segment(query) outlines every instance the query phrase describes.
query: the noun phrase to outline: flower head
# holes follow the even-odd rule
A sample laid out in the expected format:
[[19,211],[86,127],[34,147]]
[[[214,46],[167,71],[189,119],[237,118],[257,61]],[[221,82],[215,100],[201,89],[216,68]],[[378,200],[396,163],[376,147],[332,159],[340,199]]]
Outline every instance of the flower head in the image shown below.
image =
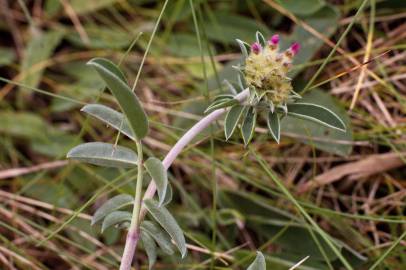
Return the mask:
[[275,34],[267,42],[269,46],[262,47],[260,43],[256,42],[251,45],[251,52],[245,60],[245,66],[243,71],[247,84],[251,89],[255,90],[258,96],[266,98],[269,101],[276,105],[281,104],[285,104],[290,96],[292,89],[291,80],[287,77],[287,73],[291,67],[292,58],[297,54],[300,48],[299,43],[293,43],[291,47],[284,52],[280,53],[278,49],[279,39],[280,41],[279,35]]
[[306,102],[297,102],[302,97],[294,91],[290,79],[287,75],[292,66],[293,57],[299,53],[300,48],[300,44],[296,42],[291,44],[289,48],[281,52],[279,50],[279,44],[280,40],[279,35],[276,34],[267,39],[260,32],[256,32],[256,41],[250,45],[242,40],[237,39],[243,55],[243,63],[237,66],[232,66],[239,71],[238,78],[238,83],[241,91],[238,95],[236,90],[232,84],[226,81],[227,85],[232,95],[222,94],[216,97],[211,105],[207,108],[206,112],[212,112],[221,108],[231,107],[225,118],[224,130],[227,141],[232,135],[238,126],[245,145],[248,145],[252,138],[254,133],[258,114],[263,120],[264,116],[271,135],[275,141],[279,143],[281,132],[281,122],[284,116],[288,114],[292,117],[303,118],[328,127],[343,131],[347,130],[344,123],[333,111],[318,104],[314,104]]

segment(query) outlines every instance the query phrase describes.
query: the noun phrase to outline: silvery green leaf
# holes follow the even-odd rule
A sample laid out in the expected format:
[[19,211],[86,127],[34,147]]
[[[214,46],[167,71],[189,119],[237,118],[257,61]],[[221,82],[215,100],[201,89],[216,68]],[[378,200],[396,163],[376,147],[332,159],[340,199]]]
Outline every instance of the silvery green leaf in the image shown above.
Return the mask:
[[249,54],[247,48],[247,47],[249,48],[250,47],[249,44],[239,39],[236,39],[236,41],[240,47],[241,51],[243,55],[243,57],[247,58]]
[[152,268],[156,261],[157,257],[157,247],[155,242],[153,238],[147,233],[143,231],[141,231],[140,236],[141,236],[141,240],[143,244],[146,254],[147,252],[149,270],[152,269]]
[[216,97],[213,101],[207,108],[206,110],[207,110],[212,107],[231,100],[234,98],[232,96],[230,99],[229,95],[220,95]]
[[245,78],[245,76],[240,74],[238,74],[238,82],[241,90],[243,90],[247,88],[247,84]]
[[171,255],[174,253],[173,249],[173,245],[169,236],[167,232],[162,229],[162,228],[150,221],[143,221],[140,227],[142,231],[150,235],[158,244],[164,253]]
[[268,115],[267,121],[267,125],[272,136],[279,145],[280,139],[280,122],[279,115],[275,112],[270,111]]
[[237,94],[237,92],[235,88],[228,80],[224,80],[224,83],[232,94],[232,96],[238,95]]
[[270,100],[268,101],[269,103],[270,110],[273,114],[275,111],[275,103],[274,105],[273,101]]
[[164,206],[168,205],[172,200],[173,195],[173,191],[171,186],[168,182],[165,198],[162,204]]
[[102,225],[101,231],[102,233],[108,228],[112,226],[121,224],[122,223],[131,221],[132,214],[130,212],[126,211],[116,211],[109,213],[104,219]]
[[127,84],[124,76],[117,66],[109,60],[101,58],[94,58],[88,62],[88,65],[94,67],[106,84],[117,100],[120,106],[127,118],[130,126],[136,138],[139,140],[145,137],[148,132],[148,121],[147,116],[140,103],[136,95],[132,91]]
[[217,95],[213,100],[212,104],[216,102],[220,102],[221,100],[221,102],[233,99],[234,97],[233,95],[227,94],[220,94],[222,95]]
[[127,168],[134,167],[137,163],[138,159],[136,153],[132,150],[128,148],[121,146],[114,146],[113,144],[98,142],[91,142],[87,143],[81,144],[71,149],[67,154],[67,158],[68,158],[96,165],[108,167]]
[[128,230],[131,224],[131,222],[129,221],[125,221],[119,224],[116,224],[116,228],[119,229],[124,229]]
[[242,137],[244,141],[245,146],[247,146],[251,140],[254,134],[255,127],[256,123],[256,119],[257,115],[256,111],[254,107],[249,107],[246,112],[244,116],[243,121],[241,127],[241,131]]
[[321,125],[316,122],[308,121],[295,117],[288,116],[281,121],[281,130],[292,135],[302,137],[301,141],[318,149],[342,156],[346,156],[350,155],[353,147],[353,134],[350,120],[345,109],[335,102],[337,101],[328,93],[320,89],[315,89],[310,92],[306,93],[299,102],[304,103],[315,103],[328,108],[340,117],[343,121],[346,127],[346,132]]
[[127,194],[121,194],[112,198],[107,201],[100,207],[97,210],[93,216],[91,223],[91,225],[93,225],[104,218],[106,216],[112,212],[113,212],[119,209],[133,204],[133,197]]
[[234,65],[230,67],[235,70],[239,73],[239,75],[245,76],[244,72],[245,68],[246,67],[240,64],[237,65]]
[[154,218],[168,233],[174,241],[181,254],[182,258],[186,255],[187,251],[186,244],[183,232],[174,218],[168,210],[163,206],[159,207],[157,202],[151,199],[144,201],[145,206],[148,211]]
[[166,195],[168,183],[167,171],[164,166],[160,160],[154,157],[150,157],[147,161],[145,161],[144,165],[147,171],[155,183],[157,188],[159,200],[159,202],[158,206],[161,206],[164,201]]
[[224,128],[226,141],[227,140],[231,137],[235,130],[240,120],[244,110],[244,106],[240,105],[235,105],[230,109],[225,118]]
[[218,109],[224,108],[232,106],[236,104],[239,104],[239,101],[235,99],[228,99],[228,100],[221,102],[217,102],[213,104],[210,105],[205,111],[205,113],[209,113]]
[[116,111],[106,106],[98,104],[89,104],[84,106],[81,110],[98,119],[110,126],[111,126],[133,140],[136,139],[129,125],[127,120],[122,113]]
[[[103,71],[107,73],[111,73],[112,78],[113,77],[117,77],[113,79],[113,80],[117,79],[125,83],[126,83],[126,78],[124,74],[121,71],[114,63],[107,59],[101,58],[94,58],[89,61],[88,61],[87,65],[93,66],[99,72],[98,70]],[[103,78],[104,80],[104,76],[100,76]]]
[[282,113],[286,115],[288,113],[288,109],[286,104],[281,104],[277,105],[277,110],[278,108],[281,112]]
[[256,41],[264,47],[267,45],[266,39],[265,38],[261,32],[257,31],[256,34]]
[[257,250],[257,254],[255,259],[251,265],[246,269],[248,270],[266,270],[266,264],[265,259],[262,253],[258,251]]
[[295,99],[301,99],[302,97],[302,96],[293,90],[290,91],[290,92]]
[[344,123],[334,112],[327,108],[320,105],[313,104],[309,103],[294,103],[288,105],[288,115],[308,120],[318,123],[325,126],[345,132],[346,128]]

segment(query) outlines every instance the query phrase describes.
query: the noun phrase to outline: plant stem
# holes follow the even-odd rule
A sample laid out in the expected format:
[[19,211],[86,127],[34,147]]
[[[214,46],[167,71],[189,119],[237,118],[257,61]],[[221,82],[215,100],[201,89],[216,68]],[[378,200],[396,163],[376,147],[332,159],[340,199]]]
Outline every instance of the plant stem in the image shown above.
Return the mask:
[[[219,109],[212,112],[203,118],[198,122],[182,136],[172,148],[166,156],[162,163],[167,170],[171,165],[187,144],[191,141],[206,128],[215,121],[223,114],[227,111],[227,107],[222,109]],[[149,184],[144,196],[143,200],[149,199],[153,197],[156,191],[156,186],[154,181],[151,181]],[[245,89],[234,98],[241,102],[246,100],[249,96],[249,89]],[[146,210],[143,206],[140,213],[140,221],[146,215]]]
[[141,220],[140,215],[142,194],[143,170],[143,155],[142,144],[140,140],[136,140],[136,144],[138,157],[138,170],[136,188],[135,194],[134,205],[130,227],[127,236],[124,250],[123,255],[121,261],[120,270],[130,270],[133,259],[136,249],[138,241],[140,236],[139,231],[140,222]]
[[[143,157],[141,141],[136,141],[138,158],[138,174],[133,213],[130,227],[128,232],[123,255],[121,261],[120,270],[130,270],[132,261],[134,256],[140,235],[139,234],[139,226],[141,221],[145,215],[146,209],[142,205],[141,197],[143,176],[142,173],[142,159]],[[163,160],[163,164],[166,169],[168,169],[187,144],[191,141],[206,128],[228,110],[225,108],[216,110],[203,118],[182,136],[169,152]],[[156,191],[156,186],[154,181],[151,181],[148,186],[143,199],[148,199],[153,197]],[[247,89],[237,95],[235,98],[241,102],[245,101],[249,96],[249,90]]]

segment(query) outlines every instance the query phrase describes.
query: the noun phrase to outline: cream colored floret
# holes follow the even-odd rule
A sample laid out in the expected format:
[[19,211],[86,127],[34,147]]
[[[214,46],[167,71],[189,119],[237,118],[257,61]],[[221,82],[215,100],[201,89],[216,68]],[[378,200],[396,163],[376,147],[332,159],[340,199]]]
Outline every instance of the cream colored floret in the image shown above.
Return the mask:
[[286,74],[288,70],[290,60],[284,54],[280,54],[275,50],[266,47],[258,54],[252,53],[247,57],[244,71],[247,84],[255,89],[260,96],[263,92],[267,92],[265,96],[275,104],[279,104],[287,101],[289,94],[292,89],[291,83]]

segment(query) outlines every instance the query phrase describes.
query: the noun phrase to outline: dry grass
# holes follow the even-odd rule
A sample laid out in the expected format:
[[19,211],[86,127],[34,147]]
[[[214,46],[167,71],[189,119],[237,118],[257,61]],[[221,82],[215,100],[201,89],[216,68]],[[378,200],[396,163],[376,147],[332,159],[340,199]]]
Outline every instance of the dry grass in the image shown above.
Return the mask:
[[[332,139],[328,136],[315,138],[306,133],[285,132],[280,145],[270,142],[265,128],[258,128],[254,143],[246,150],[238,139],[225,144],[222,132],[215,130],[186,149],[170,170],[173,186],[176,194],[171,208],[185,231],[191,254],[180,265],[177,260],[163,255],[155,269],[239,269],[255,256],[254,250],[261,249],[267,254],[274,269],[285,269],[309,255],[309,259],[303,262],[302,269],[343,269],[336,258],[328,260],[330,252],[320,237],[313,238],[316,230],[301,214],[295,204],[299,204],[325,232],[367,259],[363,263],[354,264],[354,269],[404,269],[406,265],[405,213],[406,183],[405,165],[406,157],[406,39],[405,8],[383,7],[384,3],[376,2],[376,11],[372,12],[370,0],[346,36],[344,30],[351,24],[362,1],[328,1],[341,12],[337,27],[332,35],[316,30],[307,20],[276,1],[267,0],[253,5],[237,5],[237,1],[218,3],[207,1],[195,6],[198,15],[210,17],[221,9],[228,9],[229,14],[238,14],[257,22],[262,22],[282,33],[288,33],[297,24],[322,44],[309,60],[302,63],[306,68],[295,78],[295,82],[309,91],[316,86],[335,98],[350,117],[354,141]],[[36,124],[34,119],[25,122],[0,122],[0,209],[0,269],[117,269],[124,240],[122,233],[112,230],[102,236],[88,224],[95,208],[114,193],[133,190],[132,175],[64,161],[66,145],[74,145],[81,141],[114,141],[116,133],[79,112],[80,105],[97,101],[114,106],[112,97],[101,91],[92,77],[89,84],[81,85],[80,71],[76,71],[86,60],[96,56],[108,57],[116,62],[123,58],[122,67],[133,83],[153,24],[161,8],[161,4],[139,4],[135,1],[118,1],[99,10],[79,14],[71,2],[63,0],[58,13],[49,16],[43,4],[54,1],[1,1],[2,13],[0,46],[16,56],[0,68],[0,117],[12,116],[19,121],[21,114],[28,113],[41,119],[46,124]],[[177,3],[183,1],[174,1],[163,20],[146,61],[136,90],[152,120],[152,129],[146,141],[149,153],[162,157],[190,124],[202,116],[197,104],[206,98],[200,53],[196,42],[188,55],[189,46],[177,51],[172,39],[180,33],[194,35],[191,17],[176,19]],[[22,63],[39,52],[26,50],[34,38],[63,28],[66,36],[49,55],[24,70]],[[210,42],[214,55],[204,65],[209,71],[212,60],[218,67],[238,58],[237,47],[219,41],[206,32],[210,19],[201,24],[204,47]],[[127,43],[118,47],[119,36],[99,46],[91,45],[95,37],[88,28],[91,23],[102,29],[114,29],[127,35]],[[351,146],[353,151],[347,156],[334,155],[316,148],[320,142]],[[258,155],[295,198],[294,203],[280,190],[257,160]],[[145,32],[132,50],[124,55],[132,40],[141,29]],[[30,85],[28,78],[40,70],[45,70],[37,85]],[[138,265],[145,266],[146,258],[140,251]],[[312,242],[307,253],[301,245],[304,240]],[[78,103],[59,103],[61,98],[68,97]],[[38,130],[48,136],[43,143],[37,136]],[[44,145],[58,139],[57,144],[44,151]],[[61,132],[51,138],[48,133],[52,128]],[[126,138],[120,138],[120,144],[131,146]],[[352,264],[354,259],[346,250],[345,256]],[[57,230],[54,237],[38,245]],[[0,64],[7,53],[0,52]],[[287,264],[281,263],[274,258],[287,260]],[[320,64],[325,65],[316,78]],[[311,137],[309,144],[300,142]],[[332,48],[337,52],[329,58]],[[213,189],[218,196],[213,200]]]

